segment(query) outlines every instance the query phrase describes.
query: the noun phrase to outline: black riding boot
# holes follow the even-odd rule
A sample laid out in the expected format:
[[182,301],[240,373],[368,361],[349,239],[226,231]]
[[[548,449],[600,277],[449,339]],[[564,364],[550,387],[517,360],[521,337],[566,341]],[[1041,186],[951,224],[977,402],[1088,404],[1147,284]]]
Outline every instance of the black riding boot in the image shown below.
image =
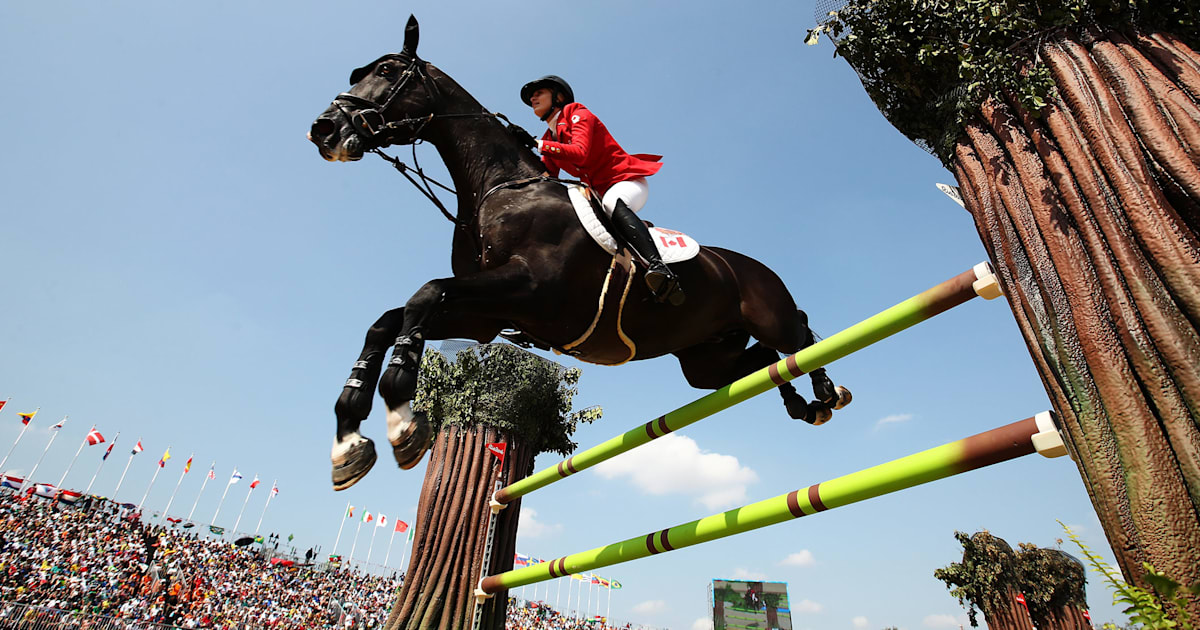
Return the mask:
[[645,274],[646,284],[658,302],[668,302],[675,307],[684,303],[685,295],[679,287],[678,278],[662,260],[647,227],[626,204],[623,200],[617,200],[612,216],[614,227],[618,234],[649,266]]

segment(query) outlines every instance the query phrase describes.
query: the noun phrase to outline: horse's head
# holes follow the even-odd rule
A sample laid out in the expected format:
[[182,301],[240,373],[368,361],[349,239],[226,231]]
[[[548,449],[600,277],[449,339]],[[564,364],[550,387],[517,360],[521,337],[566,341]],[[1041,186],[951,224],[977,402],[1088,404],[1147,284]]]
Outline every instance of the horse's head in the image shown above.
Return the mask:
[[414,142],[434,112],[436,88],[428,72],[429,64],[418,57],[416,51],[419,38],[419,26],[415,17],[410,16],[405,31],[404,47],[400,53],[385,54],[374,61],[353,71],[350,77],[351,89],[338,95],[330,106],[313,122],[308,138],[316,144],[323,158],[332,161],[354,161],[360,159],[365,152],[394,144],[409,144]]

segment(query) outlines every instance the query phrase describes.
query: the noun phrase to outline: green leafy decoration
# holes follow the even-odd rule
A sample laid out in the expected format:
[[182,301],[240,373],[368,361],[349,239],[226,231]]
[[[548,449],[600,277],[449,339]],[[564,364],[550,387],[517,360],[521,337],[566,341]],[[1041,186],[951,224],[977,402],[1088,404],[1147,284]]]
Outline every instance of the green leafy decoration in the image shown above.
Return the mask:
[[493,426],[528,440],[535,453],[552,452],[567,456],[578,446],[570,439],[581,422],[589,424],[603,415],[600,406],[571,411],[581,372],[578,368],[567,368],[509,344],[484,344],[458,352],[453,360],[430,348],[423,356],[413,409],[426,412],[437,430],[447,424],[462,426],[488,425]]
[[1139,624],[1145,630],[1175,629],[1180,630],[1196,630],[1196,626],[1192,624],[1186,608],[1188,596],[1200,596],[1200,584],[1185,587],[1156,569],[1149,563],[1143,563],[1144,577],[1154,590],[1148,590],[1126,583],[1110,566],[1105,563],[1066,525],[1059,521],[1071,541],[1077,545],[1093,570],[1101,574],[1114,595],[1114,603],[1126,605],[1122,612],[1128,615],[1130,623]]
[[824,33],[836,43],[835,56],[842,56],[859,74],[866,91],[887,119],[902,133],[949,164],[956,141],[963,135],[963,124],[975,116],[985,97],[1001,94],[1036,114],[1055,98],[1056,90],[1052,75],[1038,56],[1039,43],[1063,29],[1081,33],[1090,28],[1104,30],[1164,30],[1180,37],[1191,46],[1200,40],[1200,10],[1194,0],[848,0],[839,10],[829,12],[820,25],[808,32],[805,42],[814,45]]

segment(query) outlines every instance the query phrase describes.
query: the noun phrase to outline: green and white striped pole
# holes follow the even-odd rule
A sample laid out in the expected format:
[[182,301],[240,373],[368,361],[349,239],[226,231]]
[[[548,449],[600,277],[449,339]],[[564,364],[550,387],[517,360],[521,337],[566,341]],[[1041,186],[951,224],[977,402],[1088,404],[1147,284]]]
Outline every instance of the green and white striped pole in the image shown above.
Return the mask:
[[534,491],[726,409],[783,384],[955,307],[979,295],[989,300],[1002,295],[989,263],[983,263],[776,363],[761,369],[697,400],[566,459],[555,466],[541,470],[496,492],[491,506],[496,509]]
[[500,591],[638,559],[739,534],[861,501],[1038,452],[1047,457],[1057,457],[1067,453],[1050,411],[1008,425],[772,498],[694,521],[535,565],[482,578],[476,598],[488,597]]

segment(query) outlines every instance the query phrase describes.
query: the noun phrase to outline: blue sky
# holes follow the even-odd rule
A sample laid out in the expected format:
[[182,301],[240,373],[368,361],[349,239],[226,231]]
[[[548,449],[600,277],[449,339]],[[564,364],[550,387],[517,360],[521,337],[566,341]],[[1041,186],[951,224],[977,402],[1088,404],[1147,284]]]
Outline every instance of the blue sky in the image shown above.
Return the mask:
[[[303,135],[356,67],[400,46],[410,11],[422,21],[421,53],[485,103],[536,133],[540,124],[516,96],[521,83],[548,73],[561,74],[629,151],[664,154],[643,216],[700,240],[751,254],[779,272],[819,333],[828,336],[986,259],[969,215],[933,187],[953,176],[888,125],[827,41],[814,48],[801,42],[812,21],[812,1],[738,4],[606,2],[578,6],[459,2],[320,4],[308,2],[110,3],[4,3],[0,11],[0,76],[8,148],[0,157],[3,205],[0,398],[13,398],[0,417],[0,447],[7,451],[21,427],[14,412],[43,408],[7,467],[28,471],[49,437],[46,427],[68,413],[71,418],[43,465],[48,481],[57,481],[90,425],[122,439],[95,489],[111,492],[135,437],[148,449],[133,462],[121,499],[140,500],[163,448],[175,455],[146,501],[151,508],[165,505],[188,453],[197,459],[175,502],[190,507],[211,460],[223,481],[235,467],[281,486],[263,526],[330,550],[346,503],[411,521],[425,467],[400,472],[385,451],[368,479],[342,494],[331,491],[328,464],[334,403],[369,325],[385,310],[401,305],[425,280],[449,274],[450,225],[382,160],[326,164]],[[538,492],[526,500],[518,548],[531,556],[556,557],[652,531],[835,477],[1033,415],[1049,404],[1005,301],[975,301],[830,366],[831,377],[854,390],[855,402],[819,429],[789,420],[773,392],[688,428],[656,449]],[[1076,470],[1069,460],[1031,457],[799,521],[601,571],[625,584],[613,599],[611,616],[665,628],[704,628],[710,579],[749,577],[789,582],[796,628],[956,628],[966,615],[931,573],[962,555],[952,532],[987,529],[1010,542],[1054,546],[1063,520],[1112,558]],[[606,417],[576,434],[580,445],[592,445],[697,398],[670,357],[615,368],[584,366],[578,405],[603,405]],[[1118,619],[1109,594],[1090,576],[1089,599],[1096,620]],[[100,458],[101,447],[87,447],[65,485],[85,486]],[[661,485],[640,491],[625,471],[659,464]],[[220,495],[219,482],[201,496],[197,517],[212,515]],[[230,525],[245,485],[231,490],[219,524]],[[383,443],[381,403],[363,431]],[[423,166],[442,173],[435,151],[422,146]],[[247,513],[256,519],[266,493],[251,496]]]

